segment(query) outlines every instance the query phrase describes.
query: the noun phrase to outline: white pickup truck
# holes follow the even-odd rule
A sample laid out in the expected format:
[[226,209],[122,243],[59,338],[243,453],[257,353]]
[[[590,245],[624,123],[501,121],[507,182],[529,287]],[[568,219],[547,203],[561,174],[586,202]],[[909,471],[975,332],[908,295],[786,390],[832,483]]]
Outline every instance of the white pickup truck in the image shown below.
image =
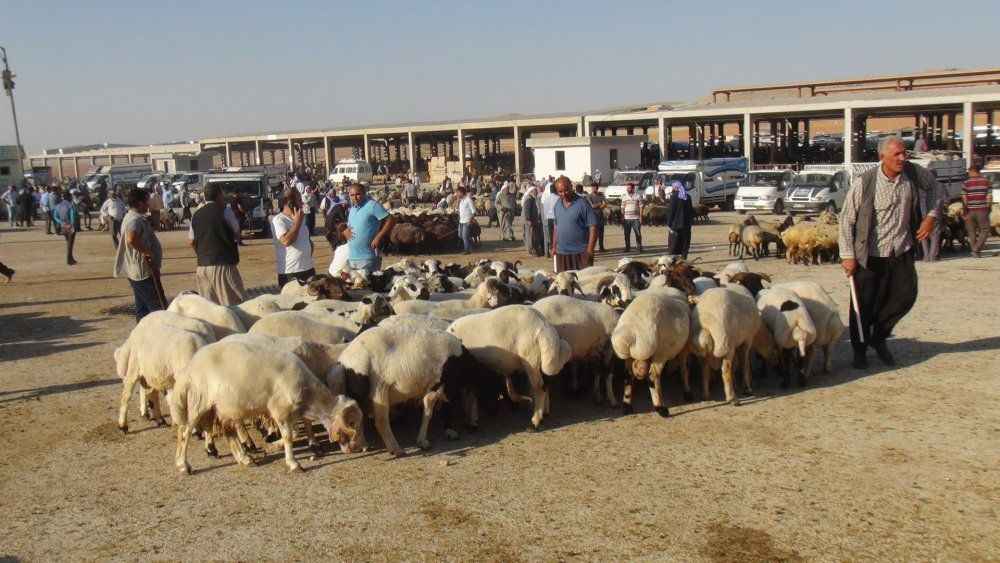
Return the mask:
[[734,207],[741,214],[754,210],[771,212],[777,214],[783,214],[785,209],[785,190],[790,186],[795,173],[791,170],[774,169],[752,170],[737,190]]
[[602,191],[607,199],[618,200],[625,196],[627,186],[630,182],[636,186],[636,193],[648,196],[652,196],[656,171],[650,170],[631,170],[627,171],[615,171],[611,183]]
[[818,212],[824,210],[836,212],[842,209],[844,200],[854,178],[875,167],[879,163],[854,163],[850,164],[806,165],[801,172],[795,175],[786,193],[785,209],[791,213],[802,212]]

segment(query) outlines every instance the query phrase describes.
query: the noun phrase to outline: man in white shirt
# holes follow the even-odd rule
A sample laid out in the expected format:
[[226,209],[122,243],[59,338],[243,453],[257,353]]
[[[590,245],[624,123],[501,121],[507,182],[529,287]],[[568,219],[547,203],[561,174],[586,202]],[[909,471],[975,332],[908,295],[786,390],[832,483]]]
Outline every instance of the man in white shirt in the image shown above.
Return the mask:
[[464,186],[460,186],[457,190],[460,200],[458,207],[459,215],[459,234],[463,244],[464,254],[471,254],[471,223],[475,217],[476,209],[469,192]]
[[127,206],[122,199],[119,190],[114,190],[110,197],[106,199],[102,205],[99,213],[102,219],[106,219],[112,238],[114,247],[117,249],[119,242],[119,238],[122,222],[128,210]]
[[539,197],[539,201],[541,206],[543,223],[543,237],[546,256],[550,256],[553,236],[553,231],[555,223],[555,207],[559,200],[559,196],[555,192],[554,184],[551,182],[547,182],[543,192]]
[[625,244],[625,252],[631,251],[631,231],[635,232],[636,240],[640,254],[643,250],[641,232],[641,212],[643,200],[642,195],[636,193],[635,183],[629,183],[626,187],[627,193],[623,195],[621,202],[621,206],[623,217],[623,224]]
[[281,200],[282,210],[271,219],[273,242],[275,248],[278,285],[279,289],[293,278],[305,282],[315,274],[312,252],[313,247],[305,222],[305,216],[303,212],[301,194],[294,186],[283,191]]

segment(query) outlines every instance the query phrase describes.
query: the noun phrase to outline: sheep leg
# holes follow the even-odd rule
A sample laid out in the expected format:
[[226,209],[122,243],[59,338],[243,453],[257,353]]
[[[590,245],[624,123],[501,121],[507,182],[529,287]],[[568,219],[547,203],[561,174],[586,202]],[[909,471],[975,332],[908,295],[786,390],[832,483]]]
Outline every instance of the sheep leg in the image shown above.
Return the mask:
[[738,401],[735,395],[733,381],[733,373],[734,353],[730,353],[727,357],[722,360],[721,371],[724,385],[725,399],[727,403],[737,405]]
[[593,378],[592,398],[595,405],[600,405],[603,401],[601,394],[601,374],[599,370],[595,370]]
[[[532,390],[534,407],[531,422],[531,430],[535,431],[540,430],[542,421],[547,408],[547,392],[542,381],[534,381],[533,377],[532,386]],[[538,380],[541,380],[541,374],[539,374]]]
[[163,416],[160,395],[161,395],[159,391],[151,388],[147,395],[150,407],[151,420],[158,426],[165,426],[166,422]]
[[258,448],[249,435],[242,421],[236,425],[236,430],[238,438],[244,448],[249,451],[256,451]]
[[230,451],[233,457],[240,465],[249,466],[253,464],[253,460],[245,451],[237,436],[229,432],[226,436],[230,449]]
[[434,410],[436,403],[441,400],[447,400],[443,393],[440,389],[425,394],[422,400],[423,406],[421,425],[418,433],[417,442],[418,447],[424,450],[430,449],[430,443],[427,437],[429,426]]
[[815,346],[809,346],[809,347],[803,360],[803,365],[798,377],[798,383],[800,387],[806,387],[811,371],[814,356]]
[[187,460],[187,449],[191,433],[190,426],[181,421],[177,421],[177,428],[175,458],[175,465],[179,472],[183,474],[191,474],[191,467]]
[[139,385],[139,412],[140,416],[148,420],[150,419],[149,406],[148,400],[147,391],[146,387],[141,383]]
[[622,414],[633,414],[632,399],[632,390],[634,379],[631,368],[631,366],[627,366],[623,393]]
[[683,388],[683,397],[685,402],[689,402],[693,401],[693,395],[690,386],[690,377],[689,354],[684,350],[679,357],[681,365]]
[[374,423],[379,434],[387,450],[391,454],[396,457],[402,457],[406,455],[405,451],[401,448],[395,438],[390,425],[389,416],[389,407],[387,393],[379,388],[373,398]]
[[702,382],[703,392],[702,399],[706,401],[710,399],[710,386],[711,368],[709,365],[709,357],[704,357],[702,363]]
[[294,428],[293,421],[285,419],[281,420],[274,419],[281,435],[281,439],[284,449],[285,461],[289,471],[301,471],[302,467],[295,459],[293,449]]
[[139,379],[139,375],[129,373],[123,383],[123,388],[121,393],[120,402],[119,414],[117,423],[120,430],[124,433],[128,433],[127,414],[127,408],[129,400]]
[[824,367],[824,373],[828,374],[832,372],[832,349],[833,343],[829,343],[823,346],[824,360],[823,369]]
[[654,363],[650,366],[649,381],[649,386],[652,403],[656,412],[663,417],[669,417],[669,412],[668,407],[664,405],[662,400],[661,375],[665,364],[659,363]]
[[531,402],[532,398],[522,395],[516,391],[511,375],[507,375],[505,378],[505,382],[508,395],[511,401],[515,403],[527,402]]
[[472,429],[478,429],[479,422],[478,403],[478,398],[473,390],[466,389],[463,396],[464,404],[464,408],[467,418],[467,425]]
[[743,357],[742,368],[743,373],[744,391],[746,395],[753,395],[752,384],[751,357],[751,345],[747,342],[740,351]]
[[610,406],[613,407],[617,406],[617,402],[614,391],[614,375],[613,371],[609,369],[605,379],[606,387],[607,399]]

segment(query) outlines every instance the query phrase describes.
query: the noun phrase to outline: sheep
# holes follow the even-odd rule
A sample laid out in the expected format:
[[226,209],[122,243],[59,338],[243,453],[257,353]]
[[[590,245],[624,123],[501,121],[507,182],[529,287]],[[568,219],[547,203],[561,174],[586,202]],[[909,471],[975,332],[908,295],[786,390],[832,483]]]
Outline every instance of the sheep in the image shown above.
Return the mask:
[[745,252],[749,252],[752,257],[757,261],[763,254],[764,240],[763,231],[759,225],[754,224],[750,225],[746,225],[741,229],[740,238],[742,245],[738,256],[742,259]]
[[394,278],[388,294],[390,300],[393,305],[403,302],[413,300],[425,300],[429,298],[430,293],[424,281],[420,278],[414,275],[399,276]]
[[379,322],[378,326],[387,328],[404,326],[402,327],[428,328],[438,330],[447,330],[452,321],[426,315],[410,314],[403,314],[388,317]]
[[346,287],[344,281],[327,274],[312,275],[305,283],[293,278],[281,288],[280,294],[284,296],[297,297],[310,300],[321,299],[343,299],[346,295]]
[[355,336],[356,331],[342,324],[342,318],[336,315],[326,315],[301,311],[284,311],[266,316],[256,323],[250,330],[250,334],[259,334],[277,337],[284,337],[297,336],[309,341],[334,344],[351,340]]
[[760,291],[765,287],[763,282],[771,283],[771,277],[765,274],[746,272],[739,272],[727,277],[727,281],[724,285],[728,286],[736,284],[747,288],[755,299],[756,299]]
[[214,331],[207,323],[167,311],[157,311],[145,316],[133,329],[126,340],[114,352],[116,372],[123,382],[118,415],[118,427],[124,433],[128,432],[127,407],[136,385],[140,384],[140,410],[145,413],[147,400],[152,406],[150,417],[159,425],[165,424],[159,404],[159,394],[165,394],[173,388],[176,375],[185,367],[196,351],[205,345],[215,341]]
[[[830,373],[832,365],[832,347],[839,340],[845,329],[844,324],[840,317],[838,307],[828,294],[818,283],[810,281],[796,281],[773,285],[771,289],[778,288],[786,289],[795,293],[803,302],[817,330],[814,346],[824,351],[823,373]],[[806,370],[811,366],[806,365]]]
[[741,237],[740,239],[741,225],[730,225],[727,237],[729,245],[729,256],[736,256],[742,248]]
[[215,303],[195,293],[181,293],[173,299],[167,310],[187,317],[202,320],[211,326],[215,334],[215,339],[218,340],[231,334],[248,332],[246,327],[236,312],[229,308]]
[[394,314],[394,310],[385,297],[379,294],[372,294],[364,297],[358,302],[347,302],[335,300],[324,300],[314,302],[302,309],[306,312],[319,314],[326,321],[358,333],[362,331],[377,325],[380,321]]
[[174,391],[168,397],[172,417],[177,423],[177,445],[175,463],[180,473],[191,474],[191,468],[186,455],[191,429],[215,429],[227,435],[234,458],[243,466],[253,463],[229,430],[245,419],[268,415],[280,431],[285,453],[285,462],[290,471],[300,471],[301,467],[294,457],[292,447],[293,429],[299,418],[320,422],[326,429],[332,442],[338,442],[342,450],[348,453],[364,449],[363,414],[357,402],[344,396],[335,396],[309,369],[303,361],[290,352],[245,341],[236,340],[209,344],[198,351],[177,380]]
[[510,288],[496,277],[490,277],[480,283],[475,292],[465,300],[452,300],[440,302],[422,301],[405,301],[394,304],[393,309],[399,314],[424,314],[437,316],[441,318],[458,317],[465,311],[473,309],[493,309],[510,303],[513,299]]
[[[669,416],[669,410],[662,398],[661,381],[662,372],[668,361],[677,358],[687,383],[687,362],[690,321],[689,305],[685,294],[674,288],[649,289],[638,296],[623,312],[611,336],[611,343],[616,356],[625,361],[628,373],[623,401],[623,412],[632,413],[632,383],[634,379],[647,379],[651,382],[650,390],[653,406],[657,413],[664,417]],[[689,394],[685,383],[685,397]]]
[[[596,360],[607,370],[607,379],[609,391],[611,386],[611,358],[610,337],[621,314],[607,304],[583,301],[567,296],[556,295],[543,298],[531,306],[542,313],[546,321],[555,328],[560,337],[571,345],[572,353],[570,361],[574,361],[574,383],[576,379],[576,372],[580,362]],[[595,401],[599,401],[601,391],[600,382],[600,373],[595,371],[593,392]],[[613,394],[609,392],[610,402],[614,407]]]
[[624,274],[612,272],[607,272],[579,278],[579,287],[588,298],[599,300],[613,307],[620,308],[626,307],[634,298],[633,286],[629,278]]
[[546,376],[555,376],[562,370],[572,353],[571,347],[545,319],[539,311],[525,305],[512,305],[502,308],[457,319],[447,331],[459,337],[464,345],[479,362],[505,378],[510,399],[515,402],[525,400],[514,388],[512,377],[519,372],[527,374],[532,390],[533,412],[530,429],[539,430],[544,416],[549,410]]
[[240,319],[243,324],[248,330],[261,318],[269,314],[289,310],[301,310],[316,302],[297,296],[264,294],[229,307]]
[[519,275],[518,279],[526,291],[526,296],[530,299],[540,299],[548,293],[553,281],[553,276],[541,270],[532,272]]
[[700,295],[709,289],[719,287],[717,282],[713,278],[701,276],[691,280],[695,287],[695,294]]
[[653,268],[650,264],[626,257],[620,260],[616,272],[623,274],[628,278],[633,288],[640,290],[647,288]]
[[558,273],[552,278],[552,282],[549,288],[549,293],[568,296],[572,296],[574,292],[578,292],[583,295],[583,291],[580,286],[578,278],[578,273],[574,271],[564,271]]
[[[748,393],[752,391],[750,367],[751,346],[761,323],[760,315],[755,302],[749,292],[740,285],[733,288],[723,288],[711,289],[692,299],[695,305],[691,312],[691,329],[689,337],[692,352],[702,359],[702,373],[703,399],[707,400],[710,394],[710,372],[721,362],[721,372],[724,385],[726,402],[738,404],[733,385],[733,364],[739,353],[742,357],[744,384]],[[685,393],[690,394],[689,385],[685,380]]]
[[[817,330],[802,300],[791,290],[780,288],[760,291],[757,300],[757,307],[760,312],[763,328],[759,332],[768,334],[771,338],[762,338],[757,334],[754,343],[757,347],[763,342],[767,342],[767,348],[775,347],[762,355],[773,360],[774,356],[784,357],[789,349],[792,353],[797,350],[806,367],[810,363]],[[788,362],[782,362],[782,382],[787,388],[790,374]],[[808,366],[804,371],[799,373],[799,382],[803,387],[808,376]]]
[[422,400],[423,416],[417,440],[418,447],[425,450],[431,447],[426,435],[436,402],[458,399],[461,389],[463,375],[475,373],[476,362],[457,337],[447,332],[410,326],[394,327],[377,327],[363,333],[345,349],[339,358],[348,394],[357,400],[370,404],[376,428],[387,450],[393,455],[399,457],[406,454],[395,439],[390,425],[389,412],[392,405],[414,399]]

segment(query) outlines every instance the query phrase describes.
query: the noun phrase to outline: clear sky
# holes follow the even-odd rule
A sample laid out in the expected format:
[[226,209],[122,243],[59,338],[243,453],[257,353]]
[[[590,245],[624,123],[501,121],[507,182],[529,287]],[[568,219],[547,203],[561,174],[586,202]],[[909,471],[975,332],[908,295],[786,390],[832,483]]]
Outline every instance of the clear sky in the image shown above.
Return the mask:
[[[150,143],[235,133],[488,116],[498,114],[575,112],[633,103],[695,99],[720,86],[940,69],[998,66],[1000,1],[823,1],[543,1],[293,1],[43,1],[0,1],[0,45],[6,46],[16,78],[16,96],[22,139],[28,150],[95,142]],[[15,142],[6,96],[0,106],[0,145]]]

